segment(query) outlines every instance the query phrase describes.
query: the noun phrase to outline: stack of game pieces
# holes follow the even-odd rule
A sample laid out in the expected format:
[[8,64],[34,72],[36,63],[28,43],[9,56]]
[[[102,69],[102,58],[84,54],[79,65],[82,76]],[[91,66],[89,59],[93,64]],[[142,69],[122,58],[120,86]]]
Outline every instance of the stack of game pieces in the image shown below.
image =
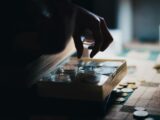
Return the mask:
[[137,87],[135,82],[126,82],[128,83],[123,82],[125,83],[120,83],[114,90],[116,97],[115,102],[118,103],[122,103],[126,101],[128,96],[134,91]]

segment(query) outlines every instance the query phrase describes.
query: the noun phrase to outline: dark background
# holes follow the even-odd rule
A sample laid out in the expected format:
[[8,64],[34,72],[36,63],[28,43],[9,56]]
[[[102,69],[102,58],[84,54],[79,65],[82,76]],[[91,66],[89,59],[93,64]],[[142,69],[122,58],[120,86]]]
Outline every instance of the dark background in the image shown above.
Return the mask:
[[72,0],[72,2],[77,4],[83,7],[88,10],[89,10],[102,17],[105,19],[108,27],[113,29],[116,28],[117,28],[117,7],[118,9],[117,4],[117,0]]
[[[154,42],[152,43],[158,42],[158,27],[160,24],[160,0],[72,0],[72,2],[77,4],[95,13],[100,16],[104,17],[106,21],[107,25],[110,29],[119,29],[118,26],[118,12],[119,3],[120,1],[124,3],[128,1],[132,2],[131,3],[132,15],[132,21],[131,23],[133,27],[132,29],[133,39],[139,40],[141,42]],[[127,18],[128,16],[126,15],[125,17]]]

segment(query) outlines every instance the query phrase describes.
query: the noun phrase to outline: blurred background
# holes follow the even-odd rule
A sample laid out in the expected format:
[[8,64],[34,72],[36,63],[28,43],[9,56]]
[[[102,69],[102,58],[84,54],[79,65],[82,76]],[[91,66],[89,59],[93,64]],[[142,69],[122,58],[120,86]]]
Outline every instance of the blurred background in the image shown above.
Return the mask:
[[129,50],[133,50],[138,51],[138,53],[142,52],[143,51],[146,55],[146,51],[151,53],[150,55],[154,56],[154,58],[156,54],[158,57],[160,50],[160,12],[159,14],[160,8],[160,1],[158,0],[71,0],[75,3],[95,13],[100,16],[104,17],[106,21],[108,27],[114,39],[114,41],[110,46],[105,53],[101,53],[97,55],[100,56],[98,57],[106,55],[106,52],[107,52],[107,55],[111,53],[122,55],[126,54]]

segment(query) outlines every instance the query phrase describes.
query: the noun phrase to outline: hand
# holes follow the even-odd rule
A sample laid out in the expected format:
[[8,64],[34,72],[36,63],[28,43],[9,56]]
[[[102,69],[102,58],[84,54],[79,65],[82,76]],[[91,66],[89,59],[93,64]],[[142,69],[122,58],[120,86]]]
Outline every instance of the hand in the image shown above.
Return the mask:
[[[81,40],[81,37],[86,30],[87,29],[89,29],[92,33],[92,37],[95,42],[94,46],[92,47],[92,51],[90,56],[93,57],[97,52],[105,50],[113,40],[108,30],[107,29],[104,19],[84,9],[73,4],[67,2],[59,1],[58,0],[53,2],[53,0],[47,2],[47,4],[45,0],[34,2],[36,1],[29,0],[32,2],[27,3],[27,7],[21,10],[20,7],[18,10],[18,16],[17,20],[16,29],[19,32],[16,32],[16,37],[14,42],[15,54],[17,54],[17,50],[21,52],[16,56],[18,56],[22,58],[20,54],[22,54],[24,50],[26,54],[25,56],[32,54],[32,56],[39,56],[43,54],[54,54],[60,52],[64,49],[68,42],[71,36],[73,36],[75,44],[75,46],[77,50],[77,55],[79,58],[82,56],[83,50],[83,44]],[[32,59],[32,57],[28,58]],[[23,5],[20,4],[19,6]],[[38,3],[41,2],[43,3]],[[87,37],[89,36],[84,36]]]
[[[83,51],[83,43],[81,39],[81,35],[82,37],[87,28],[88,29],[92,32],[92,37],[95,42],[94,46],[92,47],[92,51],[90,55],[91,58],[95,56],[99,51],[104,51],[109,45],[113,40],[113,39],[107,28],[107,26],[104,19],[103,18],[96,15],[80,7],[77,7],[75,23],[75,27],[73,35],[74,40],[76,49],[77,49],[77,56],[79,59],[82,55]],[[87,37],[89,36],[84,36]]]

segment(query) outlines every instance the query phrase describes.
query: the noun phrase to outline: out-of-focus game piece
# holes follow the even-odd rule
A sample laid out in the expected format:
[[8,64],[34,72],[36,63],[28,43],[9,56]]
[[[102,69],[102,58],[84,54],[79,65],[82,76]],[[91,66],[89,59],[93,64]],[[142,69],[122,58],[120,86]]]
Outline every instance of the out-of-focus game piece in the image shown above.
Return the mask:
[[125,93],[129,93],[133,92],[133,89],[129,88],[123,88],[121,91]]
[[125,101],[126,99],[122,97],[118,97],[115,101],[121,103]]
[[121,96],[124,97],[128,96],[128,93],[122,93]]
[[150,114],[146,111],[135,111],[133,114],[134,117],[140,118],[144,118],[148,116]]
[[145,108],[143,107],[135,107],[134,109],[137,111],[145,111]]
[[119,86],[127,87],[128,84],[126,83],[120,83]]
[[137,89],[137,86],[134,84],[130,84],[126,87],[128,88],[135,89]]
[[148,118],[143,119],[145,120],[154,120],[154,118],[148,117]]

